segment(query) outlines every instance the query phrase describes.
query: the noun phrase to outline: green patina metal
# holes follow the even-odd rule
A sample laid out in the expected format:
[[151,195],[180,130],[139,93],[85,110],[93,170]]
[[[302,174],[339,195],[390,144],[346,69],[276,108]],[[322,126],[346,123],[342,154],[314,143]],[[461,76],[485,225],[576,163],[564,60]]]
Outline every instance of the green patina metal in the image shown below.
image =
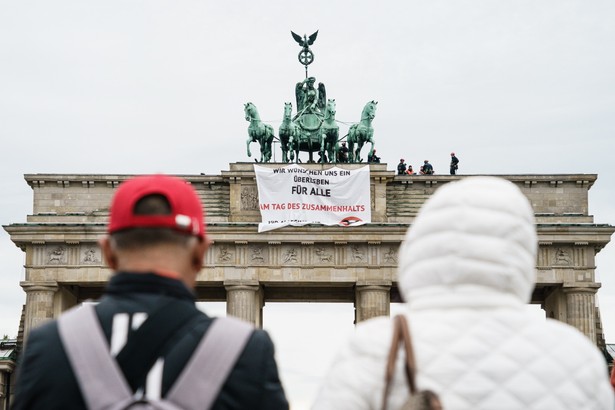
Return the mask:
[[351,162],[362,162],[362,158],[360,156],[360,152],[364,144],[368,142],[371,144],[371,149],[369,154],[370,158],[373,154],[374,146],[372,121],[375,117],[377,102],[373,101],[369,101],[365,106],[362,112],[361,121],[357,124],[353,124],[350,128],[348,136],[349,160]]
[[328,158],[329,162],[333,163],[337,163],[337,153],[339,149],[338,139],[339,133],[339,127],[335,121],[336,107],[335,99],[329,99],[325,108],[324,120],[321,127],[321,158]]
[[265,124],[261,121],[258,111],[253,103],[249,102],[244,105],[245,119],[250,122],[248,129],[248,138],[246,143],[247,147],[247,153],[248,157],[251,157],[250,144],[252,142],[259,142],[261,155],[259,162],[270,162],[272,151],[272,144],[274,137],[273,127],[271,125]]
[[[346,136],[339,138],[339,127],[335,119],[336,109],[335,99],[327,99],[326,88],[322,81],[315,87],[316,79],[308,76],[308,67],[314,60],[314,54],[309,47],[316,41],[318,31],[309,36],[301,36],[291,31],[292,36],[302,48],[298,56],[299,62],[305,67],[306,78],[295,85],[295,92],[297,112],[293,117],[291,102],[285,102],[282,122],[279,128],[279,140],[281,144],[283,163],[295,161],[300,163],[299,152],[305,152],[309,154],[308,162],[315,162],[313,153],[319,153],[318,162],[337,163],[340,149],[339,142],[347,137],[349,148],[348,162],[355,163],[362,162],[360,151],[365,143],[371,143],[370,156],[374,150],[373,128],[371,124],[375,116],[377,102],[371,101],[366,104],[363,110],[360,122],[351,126],[349,132]],[[250,122],[248,129],[247,156],[251,157],[250,142],[259,142],[261,153],[260,162],[270,162],[272,155],[272,144],[275,137],[271,126],[262,122],[253,103],[245,103],[244,108],[246,120]]]
[[295,156],[294,152],[294,148],[299,137],[297,125],[292,120],[292,104],[288,102],[285,104],[282,122],[279,128],[279,133],[278,133],[282,151],[282,161],[287,164],[289,161],[294,161]]

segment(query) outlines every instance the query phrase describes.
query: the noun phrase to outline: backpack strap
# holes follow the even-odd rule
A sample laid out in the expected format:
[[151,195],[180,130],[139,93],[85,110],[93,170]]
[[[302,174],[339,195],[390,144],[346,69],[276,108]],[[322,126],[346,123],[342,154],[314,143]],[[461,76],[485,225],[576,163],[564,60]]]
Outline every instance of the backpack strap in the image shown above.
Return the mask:
[[[67,310],[58,320],[59,335],[87,406],[88,410],[122,409],[136,401],[116,361],[109,353],[109,347],[97,316],[93,304]],[[214,401],[254,330],[253,326],[241,320],[228,317],[214,320],[196,348],[191,358],[167,395],[159,405],[164,405],[166,401],[186,409],[209,408]]]
[[202,313],[191,303],[170,299],[156,308],[139,328],[131,334],[124,346],[115,358],[127,383],[128,383],[132,392],[145,383],[147,375],[158,358],[163,356],[179,330],[192,325],[192,321]]
[[191,358],[167,395],[164,399],[186,409],[209,408],[217,397],[219,392],[244,348],[254,329],[252,325],[236,318],[227,317],[214,320],[197,347]]
[[110,356],[108,344],[94,309],[94,305],[83,305],[80,307],[71,309],[63,314],[58,320],[59,335],[88,409],[93,410],[100,410],[115,407],[121,409],[133,401],[132,393],[115,360]]

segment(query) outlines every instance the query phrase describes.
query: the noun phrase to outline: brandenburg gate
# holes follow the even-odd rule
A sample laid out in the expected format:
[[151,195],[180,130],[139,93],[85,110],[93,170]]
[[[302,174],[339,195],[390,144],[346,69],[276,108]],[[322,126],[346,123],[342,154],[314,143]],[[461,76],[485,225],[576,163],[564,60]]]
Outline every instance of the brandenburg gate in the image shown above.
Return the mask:
[[[213,242],[198,278],[197,293],[201,301],[226,301],[227,313],[262,326],[263,305],[270,301],[313,301],[354,303],[356,322],[389,313],[390,303],[400,301],[396,280],[399,245],[423,202],[439,187],[465,176],[433,175],[398,176],[383,164],[370,164],[372,223],[350,227],[313,225],[283,228],[262,233],[256,232],[260,217],[257,187],[252,163],[234,163],[219,175],[182,175],[197,191],[206,210],[209,236]],[[85,300],[100,296],[111,272],[103,263],[97,241],[105,232],[109,214],[109,203],[114,190],[129,175],[31,174],[24,177],[33,190],[33,211],[25,223],[15,223],[4,227],[15,244],[25,252],[25,280],[20,284],[26,293],[24,332],[25,339],[31,328],[57,316],[66,309]],[[530,200],[535,213],[540,248],[536,262],[537,282],[531,303],[541,304],[547,316],[567,323],[577,328],[599,345],[604,343],[595,297],[600,285],[595,278],[595,255],[608,243],[615,228],[607,224],[596,224],[588,211],[588,192],[598,176],[591,174],[564,175],[500,175],[516,184]],[[328,169],[331,164],[303,164],[308,169]],[[365,164],[341,164],[341,168],[354,169]],[[281,164],[259,164],[277,168]]]

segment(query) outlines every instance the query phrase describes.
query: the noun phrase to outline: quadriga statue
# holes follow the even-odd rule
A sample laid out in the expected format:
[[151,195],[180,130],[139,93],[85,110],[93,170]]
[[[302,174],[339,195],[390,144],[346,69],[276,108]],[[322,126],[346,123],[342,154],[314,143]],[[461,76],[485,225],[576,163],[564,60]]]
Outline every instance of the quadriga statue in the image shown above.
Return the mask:
[[325,109],[324,120],[320,128],[321,136],[320,153],[322,159],[328,158],[328,162],[333,163],[337,162],[337,155],[339,148],[338,142],[339,132],[339,127],[335,121],[336,107],[335,99],[328,99]]
[[362,158],[360,156],[360,152],[364,144],[368,142],[371,143],[370,156],[373,154],[374,146],[372,121],[375,117],[377,102],[372,100],[365,105],[361,115],[361,120],[358,124],[354,124],[350,127],[348,135],[349,162],[354,163],[362,162]]
[[284,111],[282,122],[279,128],[279,132],[278,134],[282,151],[282,159],[284,163],[293,162],[295,157],[294,148],[298,141],[298,132],[297,125],[292,120],[292,104],[289,102],[285,102]]
[[260,161],[255,161],[265,163],[270,162],[272,153],[272,144],[274,137],[274,131],[272,126],[261,121],[256,107],[253,103],[249,102],[244,105],[245,119],[251,123],[248,128],[247,151],[248,157],[251,157],[250,144],[252,142],[259,142],[261,155]]

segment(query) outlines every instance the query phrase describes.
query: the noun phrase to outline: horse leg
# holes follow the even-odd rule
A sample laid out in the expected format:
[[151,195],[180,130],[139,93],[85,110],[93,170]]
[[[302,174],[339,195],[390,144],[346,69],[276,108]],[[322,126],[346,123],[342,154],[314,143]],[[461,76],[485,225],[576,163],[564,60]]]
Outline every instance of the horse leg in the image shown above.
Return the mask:
[[264,159],[264,147],[262,142],[261,140],[260,147],[260,160],[256,162],[258,162],[262,163]]
[[284,163],[288,163],[289,162],[289,158],[288,157],[290,145],[289,140],[284,141],[286,142],[282,142],[282,159]]
[[362,149],[364,143],[361,139],[360,141],[359,139],[358,144],[355,157],[356,158],[356,162],[362,162],[362,158],[360,157],[360,153]]
[[271,137],[265,141],[265,162],[269,163],[271,159],[272,155],[272,141],[273,137]]
[[335,138],[336,140],[335,136],[331,136],[327,142],[327,150],[329,157],[330,162],[334,164],[337,162],[336,159],[336,152],[334,144],[331,140]]
[[295,156],[294,152],[295,148],[295,137],[291,134],[290,138],[289,136],[288,148],[290,160],[290,162],[294,162]]
[[348,161],[349,163],[353,163],[355,162],[354,153],[354,141],[349,138],[348,143]]
[[247,149],[247,156],[250,157],[251,157],[250,144],[252,141],[251,137],[249,137],[246,143]]
[[320,152],[321,162],[325,163],[326,162],[325,157],[325,152],[326,136],[326,132],[325,132],[321,134]]

